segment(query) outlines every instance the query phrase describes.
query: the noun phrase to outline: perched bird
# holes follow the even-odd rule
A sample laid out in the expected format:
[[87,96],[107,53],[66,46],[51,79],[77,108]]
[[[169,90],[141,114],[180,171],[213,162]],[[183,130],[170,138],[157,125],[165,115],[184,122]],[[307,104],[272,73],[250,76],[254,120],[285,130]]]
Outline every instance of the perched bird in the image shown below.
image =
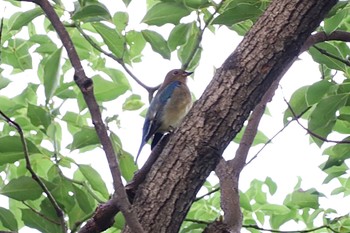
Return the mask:
[[142,141],[136,158],[136,162],[143,147],[152,136],[154,136],[151,146],[152,150],[165,132],[168,132],[176,128],[192,106],[192,100],[190,91],[186,84],[187,76],[191,75],[194,72],[189,72],[179,69],[175,69],[167,73],[164,81],[152,101],[146,115],[143,130]]

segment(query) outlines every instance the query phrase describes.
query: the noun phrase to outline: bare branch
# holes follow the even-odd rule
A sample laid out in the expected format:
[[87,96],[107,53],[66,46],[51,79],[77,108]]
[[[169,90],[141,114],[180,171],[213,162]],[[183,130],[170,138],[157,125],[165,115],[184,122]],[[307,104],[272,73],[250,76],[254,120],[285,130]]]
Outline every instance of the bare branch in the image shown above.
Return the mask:
[[318,43],[322,42],[335,40],[337,41],[350,42],[350,32],[340,31],[335,31],[328,35],[324,32],[318,32],[310,36],[306,41],[302,47],[300,51],[300,53],[304,52],[310,48],[312,46]]
[[32,207],[24,201],[22,201],[23,204],[29,208],[29,209],[42,218],[54,224],[59,225],[60,225],[60,223],[53,220],[49,218]]
[[35,173],[31,165],[30,159],[29,158],[29,154],[27,145],[22,129],[19,124],[12,120],[5,114],[0,110],[0,114],[5,120],[8,124],[16,129],[20,136],[21,141],[23,148],[24,156],[26,163],[26,168],[30,173],[32,177],[38,184],[47,196],[51,204],[55,210],[57,216],[60,220],[60,225],[62,229],[62,233],[67,232],[67,228],[66,223],[64,219],[64,213],[56,201],[53,196],[39,176]]
[[256,225],[243,225],[243,227],[247,228],[251,228],[259,230],[272,232],[279,233],[303,233],[314,232],[318,230],[324,229],[328,229],[329,230],[332,232],[337,233],[341,233],[339,232],[327,225],[325,225],[318,227],[306,230],[294,230],[288,231],[278,230],[268,229],[262,228]]
[[207,193],[199,197],[198,197],[193,201],[195,202],[200,200],[207,196],[212,194],[220,190],[220,186],[219,188],[214,189]]
[[106,127],[102,120],[101,113],[93,92],[93,83],[91,79],[87,78],[76,50],[70,37],[55,11],[48,0],[22,0],[35,3],[41,7],[52,24],[55,29],[65,48],[72,65],[75,71],[74,78],[75,81],[82,93],[91,115],[92,121],[105,153],[113,180],[114,194],[112,198],[116,200],[114,204],[118,206],[122,212],[126,220],[127,224],[133,231],[142,233],[143,231],[142,227],[139,222],[128,199],[122,180],[118,162],[110,139],[107,133]]
[[330,53],[325,50],[318,47],[319,46],[314,45],[313,47],[316,49],[322,54],[334,59],[343,63],[348,66],[350,66],[350,62],[349,61],[338,57]]
[[307,133],[316,138],[322,141],[331,143],[346,144],[350,144],[350,140],[341,140],[343,141],[335,140],[330,140],[319,135],[310,130],[306,127],[301,124],[294,111],[288,101],[284,98],[284,100],[288,106],[288,108],[291,112],[296,121]]

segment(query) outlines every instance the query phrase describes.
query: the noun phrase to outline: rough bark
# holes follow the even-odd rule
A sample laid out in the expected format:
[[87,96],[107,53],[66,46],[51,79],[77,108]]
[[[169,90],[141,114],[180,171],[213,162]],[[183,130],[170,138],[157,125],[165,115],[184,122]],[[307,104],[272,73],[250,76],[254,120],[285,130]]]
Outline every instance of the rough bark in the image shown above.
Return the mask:
[[[325,15],[337,1],[333,0],[275,0],[256,23],[235,51],[229,57],[218,71],[202,96],[193,107],[181,126],[173,135],[150,171],[146,179],[136,193],[133,205],[144,228],[145,232],[177,232],[197,192],[210,172],[214,170],[220,159],[222,153],[229,143],[240,130],[244,122],[273,82],[297,56],[302,45],[310,34],[319,24]],[[125,232],[131,232],[127,227]]]

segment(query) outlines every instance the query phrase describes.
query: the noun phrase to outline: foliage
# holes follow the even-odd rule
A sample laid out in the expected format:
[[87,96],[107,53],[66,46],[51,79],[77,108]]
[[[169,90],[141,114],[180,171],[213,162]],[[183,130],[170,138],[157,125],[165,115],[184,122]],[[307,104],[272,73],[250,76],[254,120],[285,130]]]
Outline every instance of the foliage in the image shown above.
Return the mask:
[[[82,95],[73,81],[72,67],[52,27],[38,6],[28,11],[20,6],[12,16],[4,19],[1,42],[0,92],[0,110],[21,126],[26,140],[32,168],[45,184],[65,214],[69,229],[76,231],[84,221],[91,217],[98,204],[108,200],[111,191],[93,165],[77,162],[72,154],[92,152],[97,156],[102,156],[99,140],[93,127]],[[55,9],[60,16],[71,15],[64,22],[80,58],[93,70],[92,75],[95,96],[105,114],[107,104],[121,103],[121,112],[140,110],[144,104],[139,94],[133,91],[123,68],[107,67],[107,54],[115,57],[114,63],[133,65],[142,62],[145,46],[150,46],[155,53],[166,59],[178,60],[190,70],[195,70],[201,60],[201,41],[204,30],[208,29],[214,33],[217,28],[224,25],[240,35],[244,35],[266,8],[269,2],[265,0],[228,0],[221,5],[209,0],[148,1],[148,8],[141,22],[148,25],[142,29],[130,28],[128,24],[134,13],[127,8],[132,0],[124,0],[125,11],[110,12],[108,7],[101,2],[90,0],[80,0],[74,4],[74,11],[68,12],[65,5],[59,1],[55,1]],[[329,135],[337,134],[344,135],[341,142],[349,142],[350,108],[349,94],[350,90],[350,69],[346,62],[350,49],[346,43],[333,41],[322,43],[308,51],[316,62],[320,64],[322,79],[317,83],[298,89],[290,99],[290,108],[285,111],[284,123],[309,109],[302,117],[308,121],[308,129],[320,137],[312,136],[312,141],[321,147]],[[0,194],[9,198],[9,207],[0,207],[0,230],[17,231],[25,226],[44,232],[61,232],[59,221],[54,209],[40,187],[32,178],[26,167],[21,139],[14,127],[2,120],[0,124]],[[320,208],[320,199],[325,196],[315,189],[301,190],[301,179],[290,194],[285,197],[283,203],[276,203],[269,199],[277,192],[278,186],[269,176],[265,181],[253,180],[248,190],[239,194],[244,217],[244,226],[253,233],[258,231],[250,226],[260,225],[278,229],[288,221],[303,222],[307,228],[317,227],[314,223],[317,218],[338,231],[350,230],[349,216],[334,220],[327,216],[337,210]],[[334,179],[339,181],[339,186],[333,190],[332,195],[349,195],[350,185],[346,162],[350,155],[350,144],[338,142],[324,150],[329,159],[319,167],[327,174],[325,184]],[[193,203],[187,218],[210,222],[221,216],[219,191]],[[350,5],[342,0],[328,16],[318,30],[330,33],[336,30],[350,31]],[[122,141],[112,129],[110,134],[124,180],[129,182],[137,168],[130,153],[123,149]],[[1,93],[15,87],[17,81],[11,77],[17,74],[27,75],[29,71],[36,76],[19,95],[9,97]],[[200,232],[205,228],[205,224],[185,221],[180,232]],[[118,232],[123,228],[124,220],[118,213],[114,227],[107,232]],[[256,137],[254,145],[266,143],[269,139],[260,131]],[[207,181],[202,189],[208,193],[219,186]],[[118,114],[104,118],[108,124],[118,124]],[[89,36],[89,41],[81,34],[79,27]],[[324,50],[344,61],[325,55]],[[168,27],[168,37],[163,34],[163,27]],[[240,133],[233,142],[238,144],[241,139]],[[9,0],[15,7],[21,4]],[[98,48],[106,49],[105,56]],[[23,40],[23,34],[30,38]],[[38,22],[43,30],[38,29]],[[177,58],[173,57],[175,50]]]

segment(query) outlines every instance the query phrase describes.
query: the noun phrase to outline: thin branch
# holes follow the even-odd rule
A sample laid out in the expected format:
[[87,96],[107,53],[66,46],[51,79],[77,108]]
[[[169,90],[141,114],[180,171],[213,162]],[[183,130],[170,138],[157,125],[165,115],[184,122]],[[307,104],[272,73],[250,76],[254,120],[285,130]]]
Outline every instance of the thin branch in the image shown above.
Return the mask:
[[211,191],[201,196],[197,197],[194,201],[195,202],[200,200],[207,196],[212,194],[220,190],[220,187],[219,187],[215,189],[214,189]]
[[121,177],[119,166],[112,143],[108,135],[105,124],[103,122],[100,109],[93,92],[93,83],[91,79],[87,78],[76,50],[72,41],[67,31],[52,6],[48,0],[21,0],[24,1],[33,2],[41,7],[54,28],[67,52],[67,53],[75,72],[74,76],[74,80],[80,89],[91,115],[92,121],[95,127],[96,132],[99,138],[106,156],[112,177],[114,190],[115,192],[112,198],[116,202],[112,201],[122,212],[125,218],[127,224],[133,232],[138,232],[142,233],[143,231],[142,227],[138,220],[136,215],[128,199]]
[[59,225],[60,225],[60,223],[53,220],[49,218],[45,215],[41,213],[32,207],[24,201],[21,202],[26,206],[33,212],[42,218],[54,224]]
[[340,58],[330,53],[325,50],[318,47],[319,46],[314,45],[313,47],[316,49],[322,54],[334,59],[343,63],[348,66],[350,66],[350,61],[343,59]]
[[[197,38],[195,46],[193,48],[195,49],[193,49],[188,57],[188,61],[187,61],[182,65],[182,69],[186,70],[191,62],[200,46],[205,29],[211,24],[215,16],[223,5],[223,3],[226,1],[222,0],[217,6],[213,14],[205,21],[203,29],[201,29]],[[199,25],[199,29],[201,26],[202,25]]]
[[253,160],[257,158],[257,157],[268,144],[269,144],[281,133],[294,121],[295,121],[304,115],[311,107],[308,107],[298,115],[293,117],[293,118],[284,125],[282,129],[281,129],[270,138],[261,148],[246,164],[246,166],[252,162]]
[[331,41],[336,40],[334,41],[350,42],[350,32],[342,31],[335,31],[328,35],[324,32],[318,32],[309,36],[309,37],[301,48],[300,53],[304,52],[310,48],[312,46],[318,43],[319,43],[327,41]]
[[247,228],[251,228],[263,231],[266,231],[278,233],[305,233],[312,232],[323,229],[327,229],[335,233],[341,233],[328,226],[329,225],[325,225],[311,229],[305,230],[294,230],[288,231],[278,230],[262,228],[256,225],[243,225],[243,227]]
[[12,120],[5,114],[0,110],[0,114],[5,120],[8,124],[16,129],[20,136],[21,141],[23,148],[24,155],[26,163],[26,168],[30,173],[32,177],[38,184],[46,195],[54,209],[55,209],[57,217],[60,219],[60,223],[62,230],[62,232],[66,232],[67,228],[66,223],[64,219],[64,213],[62,209],[61,209],[51,193],[46,186],[39,176],[36,174],[32,168],[31,163],[29,157],[29,153],[27,145],[22,129],[19,124]]
[[309,134],[314,137],[322,141],[330,143],[346,144],[350,144],[350,140],[344,140],[340,141],[336,140],[330,140],[319,135],[310,130],[302,124],[300,123],[299,118],[296,118],[296,115],[294,111],[288,101],[283,97],[283,98],[287,105],[289,110],[290,110],[293,115],[293,116],[298,124]]

